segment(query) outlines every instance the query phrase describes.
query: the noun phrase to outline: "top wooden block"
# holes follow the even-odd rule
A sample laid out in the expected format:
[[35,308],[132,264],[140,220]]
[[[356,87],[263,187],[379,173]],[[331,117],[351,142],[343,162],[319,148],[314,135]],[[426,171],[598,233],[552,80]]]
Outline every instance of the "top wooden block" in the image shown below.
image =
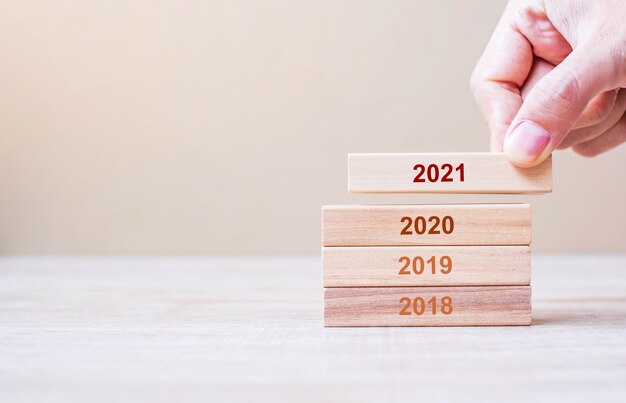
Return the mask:
[[348,154],[348,192],[353,193],[523,193],[547,193],[552,191],[552,161],[551,157],[538,166],[524,169],[516,167],[509,162],[502,153],[400,153],[396,154]]

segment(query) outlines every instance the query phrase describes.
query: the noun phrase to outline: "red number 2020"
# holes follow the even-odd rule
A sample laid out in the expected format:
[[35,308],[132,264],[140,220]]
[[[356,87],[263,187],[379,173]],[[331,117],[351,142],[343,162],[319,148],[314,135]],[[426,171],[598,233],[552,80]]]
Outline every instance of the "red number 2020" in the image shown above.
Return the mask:
[[427,218],[423,216],[418,216],[414,218],[405,215],[400,221],[405,224],[404,228],[400,232],[401,235],[411,235],[415,234],[419,235],[428,234],[451,234],[454,230],[454,219],[450,216],[445,216],[441,218],[437,216],[431,216]]

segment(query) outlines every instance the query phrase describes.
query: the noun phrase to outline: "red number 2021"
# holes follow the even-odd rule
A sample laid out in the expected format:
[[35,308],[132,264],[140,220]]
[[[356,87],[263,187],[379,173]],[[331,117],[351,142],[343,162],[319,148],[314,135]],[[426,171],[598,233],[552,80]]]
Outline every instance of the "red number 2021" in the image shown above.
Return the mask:
[[[440,166],[436,164],[430,164],[426,166],[423,164],[417,164],[413,167],[413,171],[417,171],[417,175],[415,176],[413,181],[414,183],[431,182],[454,182],[453,172],[458,172],[458,179],[460,182],[464,182],[464,164],[462,163],[455,167],[447,163]],[[426,178],[423,178],[425,174]]]

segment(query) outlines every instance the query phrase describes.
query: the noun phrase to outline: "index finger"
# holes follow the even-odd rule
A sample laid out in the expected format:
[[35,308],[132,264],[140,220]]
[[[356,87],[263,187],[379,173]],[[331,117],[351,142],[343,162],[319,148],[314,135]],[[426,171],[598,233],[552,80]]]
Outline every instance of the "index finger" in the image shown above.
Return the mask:
[[512,11],[510,5],[501,18],[483,54],[477,64],[472,74],[471,85],[474,96],[488,124],[491,134],[491,150],[495,152],[501,152],[503,148],[504,137],[511,123],[521,106],[523,101],[520,90],[529,74],[533,63],[533,50],[531,45],[524,35],[517,29],[510,15]]

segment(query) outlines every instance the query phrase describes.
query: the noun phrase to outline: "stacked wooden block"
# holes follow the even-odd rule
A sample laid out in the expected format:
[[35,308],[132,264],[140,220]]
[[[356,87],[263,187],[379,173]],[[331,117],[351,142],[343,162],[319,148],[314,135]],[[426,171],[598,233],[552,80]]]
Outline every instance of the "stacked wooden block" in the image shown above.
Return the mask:
[[[531,298],[530,275],[531,212],[529,204],[450,204],[446,205],[386,205],[323,206],[323,242],[322,253],[325,326],[418,326],[529,325],[531,321]],[[465,154],[349,154],[349,191],[355,193],[544,193],[552,190],[552,171],[551,158],[534,168],[520,169],[510,164],[502,154],[473,153]]]

